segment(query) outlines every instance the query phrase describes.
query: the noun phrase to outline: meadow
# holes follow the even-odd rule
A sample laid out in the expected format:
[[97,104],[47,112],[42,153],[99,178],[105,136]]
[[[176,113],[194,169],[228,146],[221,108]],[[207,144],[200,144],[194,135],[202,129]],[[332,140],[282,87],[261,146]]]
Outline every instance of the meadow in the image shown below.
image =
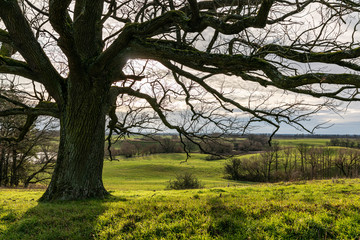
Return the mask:
[[199,178],[206,188],[244,185],[244,183],[240,183],[235,181],[224,179],[224,164],[227,160],[224,159],[215,161],[206,161],[206,155],[197,153],[191,154],[191,158],[186,161],[186,157],[185,154],[177,153],[173,153],[169,154],[158,154],[142,157],[126,158],[122,158],[118,161],[106,161],[104,165],[104,175],[103,179],[105,184],[109,190],[165,190],[169,180],[175,178],[177,174],[187,172],[191,173],[198,178]]
[[300,138],[296,139],[275,139],[272,141],[277,141],[282,146],[296,146],[302,144],[306,144],[310,146],[326,146],[326,145],[329,141],[329,139],[323,138]]
[[[185,162],[185,154],[177,153],[152,155],[144,157],[122,158],[117,161],[106,161],[104,167],[104,184],[111,193],[109,198],[102,200],[42,203],[37,201],[45,189],[18,189],[0,188],[0,240],[23,239],[173,239],[359,239],[360,232],[360,179],[340,179],[271,183],[254,183],[225,180],[223,171],[225,160],[207,161],[205,155],[195,154]],[[184,172],[192,172],[203,184],[205,188],[188,190],[172,190],[166,189],[169,180]],[[280,144],[288,145],[288,139]]]
[[105,200],[93,200],[70,202],[40,203],[36,201],[42,194],[41,190],[2,189],[0,197],[0,239],[136,239],[358,239],[360,235],[360,230],[358,226],[360,222],[360,180],[334,180],[273,184],[265,184],[254,186],[243,186],[192,190],[168,191],[113,191],[111,197]]

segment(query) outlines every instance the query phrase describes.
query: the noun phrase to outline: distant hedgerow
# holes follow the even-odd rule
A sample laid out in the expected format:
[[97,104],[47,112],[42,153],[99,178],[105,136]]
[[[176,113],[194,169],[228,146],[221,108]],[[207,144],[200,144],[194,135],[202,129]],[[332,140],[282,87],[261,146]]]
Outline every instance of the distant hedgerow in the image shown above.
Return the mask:
[[175,180],[169,180],[169,182],[167,188],[170,189],[180,190],[181,189],[194,189],[201,188],[203,187],[201,183],[193,174],[189,173],[183,173],[185,174],[181,174],[177,175]]

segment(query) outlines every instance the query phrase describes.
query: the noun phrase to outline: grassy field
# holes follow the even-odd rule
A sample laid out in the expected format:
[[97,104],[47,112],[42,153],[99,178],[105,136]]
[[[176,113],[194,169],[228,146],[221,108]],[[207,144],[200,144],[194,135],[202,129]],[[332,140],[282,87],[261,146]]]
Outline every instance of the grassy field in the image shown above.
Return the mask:
[[[207,161],[204,154],[192,153],[190,159],[185,162],[186,156],[181,153],[173,153],[171,154],[160,154],[150,155],[143,157],[124,158],[120,156],[115,156],[120,161],[105,161],[104,168],[104,183],[109,190],[164,190],[169,180],[175,178],[177,173],[191,172],[202,181],[206,188],[215,187],[221,187],[239,185],[243,185],[243,183],[224,179],[224,164],[226,160]],[[300,138],[298,139],[274,139],[283,147],[295,147],[300,144],[307,144],[310,146],[326,146],[330,139]],[[141,138],[132,136],[130,139],[135,140]],[[242,155],[240,158],[245,158],[251,155]],[[161,136],[170,138],[172,136]],[[117,147],[120,146],[118,141]]]
[[[93,200],[66,202],[40,203],[37,200],[45,190],[0,189],[0,240],[23,239],[171,239],[360,239],[360,179],[340,179],[270,184],[259,184],[230,181],[223,178],[223,167],[226,160],[206,161],[204,155],[195,154],[185,163],[185,154],[160,154],[152,156],[123,159],[116,161],[106,161],[104,165],[104,184],[113,196],[103,200]],[[205,185],[205,189],[187,190],[165,190],[169,180],[175,178],[177,173],[191,172]],[[283,146],[300,142],[296,140],[282,140]],[[326,143],[322,140],[311,139],[318,146]]]
[[113,196],[103,201],[93,200],[70,202],[40,203],[36,201],[43,192],[39,190],[18,190],[2,189],[0,196],[0,239],[8,240],[15,239],[115,239],[358,239],[360,235],[360,180],[348,180],[300,182],[290,184],[278,184],[192,190],[168,191],[112,191]]
[[300,138],[298,139],[275,139],[272,141],[277,141],[282,146],[296,146],[300,144],[306,144],[312,146],[326,146],[326,144],[331,140],[322,138],[316,139],[318,138]]
[[214,187],[223,187],[237,185],[243,185],[243,183],[239,183],[231,180],[224,179],[224,164],[226,160],[208,161],[205,160],[206,155],[200,154],[191,154],[192,157],[185,162],[186,156],[180,153],[178,154],[161,154],[142,157],[128,158],[120,159],[120,161],[106,161],[104,165],[104,183],[107,188],[111,190],[164,190],[169,180],[175,178],[177,174],[187,172],[191,173],[198,177],[207,188]]

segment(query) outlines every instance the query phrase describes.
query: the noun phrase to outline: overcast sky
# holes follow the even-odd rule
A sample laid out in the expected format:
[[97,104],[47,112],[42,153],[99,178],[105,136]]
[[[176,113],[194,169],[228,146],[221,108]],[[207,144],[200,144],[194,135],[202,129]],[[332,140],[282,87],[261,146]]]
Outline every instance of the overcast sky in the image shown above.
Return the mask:
[[[360,135],[360,123],[359,119],[360,113],[360,106],[356,103],[351,103],[346,110],[340,111],[336,113],[328,111],[323,111],[319,113],[312,116],[309,122],[305,122],[304,125],[310,128],[318,124],[323,123],[325,128],[316,129],[314,133],[317,134],[322,134],[355,135]],[[282,125],[277,134],[308,134],[303,131],[299,131],[292,127],[287,125]],[[265,127],[257,130],[257,132],[266,133],[270,132],[272,129]]]

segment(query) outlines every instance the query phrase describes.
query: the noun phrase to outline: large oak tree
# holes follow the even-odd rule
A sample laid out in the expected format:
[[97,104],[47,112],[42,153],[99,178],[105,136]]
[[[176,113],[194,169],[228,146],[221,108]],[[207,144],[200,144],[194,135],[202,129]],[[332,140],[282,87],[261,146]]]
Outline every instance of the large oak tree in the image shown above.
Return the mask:
[[[51,182],[42,199],[46,200],[103,197],[108,194],[103,185],[102,178],[106,116],[109,116],[108,125],[112,131],[123,134],[135,131],[145,125],[150,129],[157,129],[151,111],[166,127],[178,132],[183,140],[191,141],[205,132],[204,126],[216,126],[223,131],[236,126],[236,118],[225,118],[231,114],[247,113],[250,117],[243,127],[244,130],[252,122],[262,121],[273,126],[275,132],[283,122],[303,128],[301,121],[306,115],[298,102],[292,101],[268,108],[264,107],[268,99],[256,99],[257,104],[243,101],[241,89],[250,84],[269,89],[280,89],[290,92],[345,101],[358,101],[360,47],[358,32],[360,5],[357,1],[347,0],[125,0],[0,0],[0,17],[2,21],[0,32],[1,51],[0,56],[0,72],[6,76],[20,76],[22,81],[33,81],[35,86],[43,86],[52,100],[47,102],[44,97],[37,97],[38,103],[26,105],[11,100],[4,90],[0,92],[2,98],[17,106],[0,112],[0,116],[26,115],[30,121],[39,115],[49,115],[60,119],[60,141],[56,166]],[[175,111],[172,106],[182,106],[178,113],[189,116],[189,121],[180,122],[170,113]],[[127,113],[122,115],[115,108],[127,108]],[[166,74],[165,67],[172,75]],[[159,72],[150,71],[159,68]],[[228,90],[233,85],[233,91]]]

